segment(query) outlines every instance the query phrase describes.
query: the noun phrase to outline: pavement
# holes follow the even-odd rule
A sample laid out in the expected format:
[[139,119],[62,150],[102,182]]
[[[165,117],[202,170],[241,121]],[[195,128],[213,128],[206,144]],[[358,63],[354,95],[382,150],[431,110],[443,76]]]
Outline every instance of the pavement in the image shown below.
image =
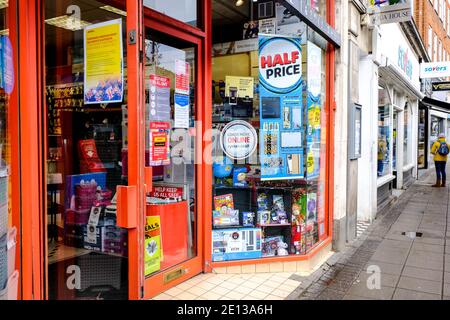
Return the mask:
[[430,188],[435,181],[434,169],[421,173],[419,180],[400,195],[396,201],[379,213],[377,217],[371,225],[358,223],[358,239],[348,244],[343,251],[332,254],[324,264],[307,277],[294,273],[216,274],[212,273],[199,275],[157,296],[154,300],[321,300],[450,300],[450,294],[450,224],[449,217],[450,205],[449,196],[450,188]]
[[378,216],[362,235],[342,252],[334,254],[315,274],[305,280],[287,299],[292,300],[450,300],[450,248],[449,215],[450,207],[449,196],[450,188],[430,188],[435,181],[435,173],[430,170],[400,196],[397,201]]

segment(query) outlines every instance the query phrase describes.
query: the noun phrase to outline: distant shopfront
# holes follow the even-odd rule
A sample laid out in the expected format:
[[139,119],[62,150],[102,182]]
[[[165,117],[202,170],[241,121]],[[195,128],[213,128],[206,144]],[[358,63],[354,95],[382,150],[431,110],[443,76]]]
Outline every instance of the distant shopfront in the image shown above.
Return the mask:
[[[36,7],[20,1],[10,1],[10,9],[27,18],[28,23],[10,27],[10,40],[21,34],[30,34],[31,39],[17,38],[18,45],[29,49],[11,57],[27,67],[27,71],[16,70],[16,87],[5,86],[5,101],[16,105],[20,94],[20,114],[3,112],[11,125],[3,136],[3,158],[11,174],[8,228],[17,227],[17,241],[23,252],[16,258],[18,297],[24,299],[138,299],[149,298],[202,272],[292,271],[310,269],[331,249],[333,206],[333,143],[334,51],[340,44],[340,36],[330,25],[334,25],[334,1],[244,1],[244,5],[216,0],[210,1],[39,1]],[[20,129],[21,163],[19,159],[19,142],[12,140]],[[18,53],[13,40],[13,53]]]

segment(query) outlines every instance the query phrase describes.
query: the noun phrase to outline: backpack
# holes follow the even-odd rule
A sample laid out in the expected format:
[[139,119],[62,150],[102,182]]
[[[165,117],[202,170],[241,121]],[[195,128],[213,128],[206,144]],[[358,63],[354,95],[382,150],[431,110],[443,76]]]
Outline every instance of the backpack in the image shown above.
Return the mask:
[[442,156],[446,156],[448,155],[450,151],[448,146],[446,142],[441,142],[438,150],[437,153]]

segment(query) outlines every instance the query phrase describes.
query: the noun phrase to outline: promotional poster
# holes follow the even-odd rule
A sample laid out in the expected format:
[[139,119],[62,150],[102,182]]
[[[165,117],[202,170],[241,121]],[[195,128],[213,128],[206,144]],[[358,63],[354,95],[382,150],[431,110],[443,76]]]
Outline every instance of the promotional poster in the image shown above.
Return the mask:
[[308,115],[307,138],[307,179],[318,178],[320,171],[320,155],[321,133],[321,103],[322,81],[322,52],[321,48],[309,41],[307,44],[308,59],[307,68],[307,101]]
[[303,115],[302,94],[302,59],[301,38],[296,38],[265,35],[259,35],[259,68],[260,90],[260,148],[261,170],[261,180],[288,179],[299,179],[304,178],[304,135],[302,131]]
[[118,19],[102,23],[91,25],[84,29],[84,98],[85,104],[114,103],[120,103],[123,99],[123,55],[122,32],[122,20]]
[[150,140],[150,166],[170,165],[170,122],[151,122],[150,125],[149,142]]
[[145,275],[147,276],[155,272],[160,270],[161,266],[162,255],[161,242],[161,235],[160,216],[146,216],[145,237]]

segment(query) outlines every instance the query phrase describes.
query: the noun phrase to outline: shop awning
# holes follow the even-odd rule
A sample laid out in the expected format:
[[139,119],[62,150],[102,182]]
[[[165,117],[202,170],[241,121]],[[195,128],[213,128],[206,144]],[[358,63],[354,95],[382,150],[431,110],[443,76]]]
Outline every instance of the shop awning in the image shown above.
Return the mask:
[[386,58],[386,62],[385,65],[380,66],[379,70],[380,76],[391,80],[395,84],[400,86],[407,92],[412,96],[414,96],[421,100],[426,96],[411,82],[397,66],[391,63],[389,59]]
[[432,107],[441,109],[438,111],[442,111],[450,113],[450,103],[448,103],[444,101],[433,99],[428,97],[424,97],[422,101],[422,103],[429,107],[434,108]]

